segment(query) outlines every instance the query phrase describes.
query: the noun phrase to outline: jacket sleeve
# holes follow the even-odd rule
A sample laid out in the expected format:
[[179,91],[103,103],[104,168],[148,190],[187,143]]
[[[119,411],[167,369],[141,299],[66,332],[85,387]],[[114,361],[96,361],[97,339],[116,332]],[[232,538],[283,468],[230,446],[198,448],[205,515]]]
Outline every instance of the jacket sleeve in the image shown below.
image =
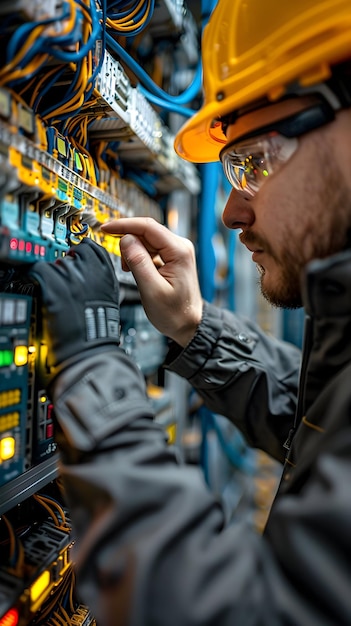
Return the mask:
[[283,461],[285,456],[283,445],[293,424],[296,404],[301,354],[299,349],[292,345],[268,336],[255,324],[249,320],[205,302],[202,320],[192,341],[184,350],[172,342],[165,363],[166,368],[186,378],[203,399],[209,409],[230,419],[242,432],[251,446],[260,448],[278,460]]
[[328,453],[316,465],[308,487],[302,494],[283,496],[274,508],[270,533],[260,537],[242,519],[226,527],[220,504],[207,489],[197,468],[183,465],[174,448],[167,446],[162,430],[154,423],[147,399],[141,374],[121,350],[117,349],[86,359],[62,372],[54,383],[56,426],[55,430],[61,453],[60,467],[76,539],[74,556],[80,597],[90,608],[100,626],[286,626],[296,624],[315,626],[346,626],[349,622],[351,600],[347,583],[349,576],[339,579],[340,565],[349,573],[349,523],[351,495],[350,469],[350,435],[333,438]]

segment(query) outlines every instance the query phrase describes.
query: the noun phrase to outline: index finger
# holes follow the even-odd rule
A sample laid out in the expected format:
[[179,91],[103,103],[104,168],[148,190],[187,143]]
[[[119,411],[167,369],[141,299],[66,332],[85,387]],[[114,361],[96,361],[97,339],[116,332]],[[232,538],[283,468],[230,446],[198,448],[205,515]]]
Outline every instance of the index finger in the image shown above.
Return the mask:
[[170,261],[175,255],[179,253],[179,237],[173,233],[167,228],[152,218],[146,217],[136,217],[134,218],[122,218],[106,223],[101,226],[101,230],[104,232],[117,235],[131,234],[136,236],[141,239],[148,250],[159,253],[164,261]]

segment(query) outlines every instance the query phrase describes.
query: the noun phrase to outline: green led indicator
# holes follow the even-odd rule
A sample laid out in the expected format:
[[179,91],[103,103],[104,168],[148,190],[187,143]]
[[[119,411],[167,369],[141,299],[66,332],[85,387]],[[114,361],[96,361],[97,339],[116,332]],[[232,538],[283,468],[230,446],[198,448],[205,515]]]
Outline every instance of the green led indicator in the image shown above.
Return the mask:
[[84,170],[83,169],[83,168],[80,156],[78,152],[75,152],[75,162],[76,168],[80,171]]
[[63,179],[59,178],[58,179],[58,187],[59,191],[67,192],[68,186],[66,182]]
[[0,367],[6,367],[10,366],[13,362],[13,352],[10,350],[4,350],[0,351]]
[[266,170],[262,170],[262,172],[264,176],[268,176],[269,174],[267,170],[265,169]]

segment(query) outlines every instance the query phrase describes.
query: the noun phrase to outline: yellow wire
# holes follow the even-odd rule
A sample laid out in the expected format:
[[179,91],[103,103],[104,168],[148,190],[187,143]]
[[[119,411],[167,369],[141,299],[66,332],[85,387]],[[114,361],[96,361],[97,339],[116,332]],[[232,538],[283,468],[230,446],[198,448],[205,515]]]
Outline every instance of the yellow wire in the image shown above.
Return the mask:
[[75,0],[69,0],[69,2],[71,9],[71,17],[67,20],[67,24],[65,29],[61,32],[60,31],[60,36],[68,34],[73,30],[76,19],[77,10],[77,6]]
[[[70,17],[61,22],[65,25],[64,29],[58,34],[61,36],[68,34],[73,31],[76,19],[77,8],[75,0],[66,0],[70,6],[71,12]],[[53,30],[52,36],[57,38],[57,31]],[[49,27],[46,32],[51,37],[50,29]]]
[[18,572],[22,577],[23,573],[25,558],[25,552],[24,547],[19,538],[18,540],[18,559],[16,567],[16,572]]
[[[60,605],[59,610],[62,612],[67,624],[72,624],[71,618],[70,617],[65,609],[62,605]],[[65,622],[64,623],[65,625]]]
[[68,623],[66,624],[65,620],[59,615],[58,611],[55,611],[54,614],[55,618],[58,620],[61,625],[62,626],[66,626],[71,624],[71,622],[70,617]]
[[21,96],[21,95],[11,89],[7,89],[8,91],[11,95],[12,99],[16,101],[16,103],[20,103],[22,106],[27,107],[28,107],[28,105],[25,101]]
[[56,66],[55,67],[45,73],[45,75],[39,80],[38,80],[31,96],[30,102],[29,103],[31,107],[33,106],[36,98],[40,89],[41,89],[43,83],[47,80],[56,72],[61,68]]
[[[121,18],[114,20],[115,24],[120,24],[124,22],[128,22],[129,23],[142,6],[144,2],[144,0],[140,0],[136,8],[130,13],[122,18]],[[149,4],[149,0],[148,0],[148,4]]]
[[132,20],[123,25],[118,23],[117,25],[116,20],[112,20],[109,18],[107,18],[106,23],[109,27],[116,31],[121,33],[128,32],[132,32],[143,26],[147,19],[150,11],[150,5],[148,2],[148,7],[147,11],[143,17],[137,22],[135,22]]
[[56,526],[60,526],[59,520],[54,512],[51,508],[51,507],[46,504],[46,503],[42,501],[41,497],[35,494],[33,497],[37,501],[48,511],[50,515],[53,519]]
[[62,521],[65,525],[66,523],[66,517],[63,509],[59,503],[41,494],[37,496],[42,500],[46,502],[51,506],[51,505],[55,507],[58,511],[61,516]]
[[[8,82],[22,77],[35,72],[40,66],[46,62],[49,57],[49,54],[38,54],[25,68],[19,69],[15,69],[30,49],[34,41],[45,31],[46,37],[48,34],[47,24],[38,24],[33,30],[28,37],[25,43],[22,47],[16,54],[13,59],[0,70],[0,86]],[[64,21],[65,25],[64,29],[60,33],[61,37],[73,30],[76,19],[76,5],[74,0],[68,0],[70,5],[71,11],[70,18]],[[56,38],[57,34],[54,30],[53,34]]]
[[27,76],[27,74],[35,73],[47,60],[50,56],[46,54],[38,55],[24,68],[19,69],[12,72],[8,75],[1,76],[1,70],[0,73],[0,85],[4,85],[8,82]]
[[6,525],[9,533],[10,545],[10,559],[12,559],[13,558],[16,546],[16,539],[14,531],[12,526],[5,515],[3,515],[2,518]]
[[10,523],[5,515],[1,516],[7,527],[9,533],[10,543],[10,559],[12,559],[14,555],[16,547],[17,545],[18,553],[17,562],[15,566],[11,570],[15,575],[19,576],[23,576],[23,569],[25,557],[23,544],[22,543],[15,533],[11,523]]
[[[65,595],[69,587],[72,583],[72,568],[66,571],[61,581],[57,587],[55,591],[50,598],[44,609],[40,612],[40,616],[37,623],[40,624],[47,625],[47,621],[46,619],[48,615],[53,612],[58,603]],[[56,619],[52,616],[50,616],[50,619]],[[58,626],[62,625],[57,621]]]
[[30,49],[32,43],[36,40],[39,35],[45,28],[43,25],[35,27],[22,47],[17,53],[13,59],[0,70],[0,76],[5,75],[19,64],[21,60]]
[[84,103],[84,93],[86,89],[88,80],[87,73],[86,63],[84,61],[81,65],[81,69],[79,73],[78,85],[80,85],[76,93],[69,102],[62,105],[57,108],[42,118],[45,120],[79,109]]
[[71,571],[72,576],[71,577],[71,584],[69,592],[69,598],[70,608],[73,613],[75,609],[74,601],[74,597],[75,581],[75,573],[73,569]]
[[37,79],[37,76],[33,76],[29,83],[26,83],[22,89],[18,91],[18,93],[21,97],[27,90],[30,90],[33,86]]

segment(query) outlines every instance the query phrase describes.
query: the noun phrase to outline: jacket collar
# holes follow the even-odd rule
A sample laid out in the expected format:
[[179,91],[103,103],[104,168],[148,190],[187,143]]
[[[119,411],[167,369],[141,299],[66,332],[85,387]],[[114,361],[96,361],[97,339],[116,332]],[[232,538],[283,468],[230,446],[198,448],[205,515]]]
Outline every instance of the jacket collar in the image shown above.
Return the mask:
[[315,260],[307,266],[302,286],[302,293],[306,314],[306,321],[305,348],[303,358],[305,365],[301,370],[300,389],[301,396],[300,403],[303,415],[321,392],[342,369],[351,362],[351,250],[347,250],[323,260]]
[[307,267],[304,278],[302,282],[302,294],[305,310],[307,314],[313,317],[334,317],[350,315],[351,311],[351,250],[347,250],[322,260],[314,260]]

